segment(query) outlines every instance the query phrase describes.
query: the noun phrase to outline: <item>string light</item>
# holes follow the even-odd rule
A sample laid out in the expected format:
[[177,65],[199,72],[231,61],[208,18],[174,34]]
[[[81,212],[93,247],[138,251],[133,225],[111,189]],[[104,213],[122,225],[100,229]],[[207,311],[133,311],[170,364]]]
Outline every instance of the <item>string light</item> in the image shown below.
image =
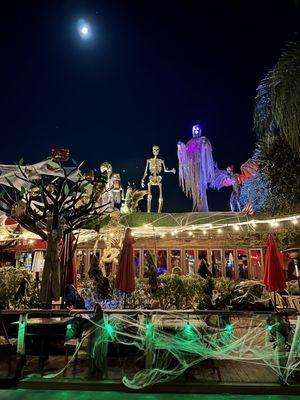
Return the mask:
[[241,228],[237,225],[234,225],[233,228],[236,232],[237,231]]
[[207,231],[205,230],[203,230],[203,234],[206,235],[207,233]]
[[296,216],[295,218],[293,218],[291,222],[295,225],[298,224],[298,220]]
[[193,234],[190,230],[188,233],[189,236],[192,236]]
[[223,232],[223,230],[219,228],[217,231],[218,234],[219,232],[219,234]]

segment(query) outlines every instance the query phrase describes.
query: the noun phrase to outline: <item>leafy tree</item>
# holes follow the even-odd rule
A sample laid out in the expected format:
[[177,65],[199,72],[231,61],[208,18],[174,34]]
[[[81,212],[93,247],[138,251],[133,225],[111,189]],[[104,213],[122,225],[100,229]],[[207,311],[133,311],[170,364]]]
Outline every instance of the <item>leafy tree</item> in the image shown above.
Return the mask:
[[261,82],[257,89],[255,101],[254,122],[255,128],[260,138],[270,134],[274,135],[278,135],[285,139],[286,143],[290,146],[292,152],[300,156],[300,43],[289,43],[285,51],[283,52],[275,66],[269,71],[267,75]]
[[63,162],[68,160],[68,156],[58,151],[58,155],[54,148],[52,157],[36,164],[23,166],[24,162],[22,159],[16,166],[0,166],[1,175],[0,180],[0,209],[26,229],[37,234],[43,239],[47,241],[47,248],[41,288],[41,303],[50,306],[52,300],[57,300],[61,293],[61,279],[64,272],[60,270],[59,253],[59,242],[73,231],[79,229],[92,221],[109,212],[108,204],[103,204],[103,195],[105,191],[107,175],[101,172],[97,174],[92,171],[86,174],[81,173],[82,162],[78,165],[73,159],[73,167],[64,167]]
[[260,171],[254,181],[245,181],[242,188],[242,202],[249,197],[256,211],[269,211],[274,214],[289,211],[298,211],[300,200],[300,47],[299,43],[290,43],[280,57],[276,64],[258,86],[255,101],[254,124],[258,137],[258,141],[256,145],[255,156],[260,162]]

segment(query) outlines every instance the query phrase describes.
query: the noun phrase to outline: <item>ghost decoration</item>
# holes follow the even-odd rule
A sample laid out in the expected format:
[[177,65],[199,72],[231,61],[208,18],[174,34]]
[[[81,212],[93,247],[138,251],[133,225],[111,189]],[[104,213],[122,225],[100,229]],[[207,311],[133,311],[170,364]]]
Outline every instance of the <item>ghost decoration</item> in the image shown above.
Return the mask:
[[202,133],[200,125],[194,125],[192,129],[193,138],[191,139],[185,144],[179,141],[177,145],[178,150],[179,172],[179,181],[184,193],[193,200],[193,211],[202,212],[208,212],[208,204],[206,191],[209,186],[214,187],[214,163],[212,153],[212,147],[210,141],[205,137],[201,135]]

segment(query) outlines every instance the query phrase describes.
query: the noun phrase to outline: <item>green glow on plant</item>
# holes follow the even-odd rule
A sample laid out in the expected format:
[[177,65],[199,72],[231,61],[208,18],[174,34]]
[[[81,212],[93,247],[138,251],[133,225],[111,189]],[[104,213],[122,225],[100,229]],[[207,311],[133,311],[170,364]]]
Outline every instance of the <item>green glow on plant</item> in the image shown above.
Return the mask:
[[66,327],[68,329],[66,330],[71,330],[72,328],[72,324],[70,323],[68,323]]
[[24,345],[25,333],[25,325],[26,327],[25,321],[21,321],[19,322],[18,331],[18,338],[17,347],[17,351],[19,354],[23,354]]
[[184,326],[184,330],[185,334],[188,334],[186,335],[191,336],[193,334],[193,330],[192,327],[189,322]]
[[267,325],[266,330],[271,331],[273,327],[272,325]]
[[225,330],[227,334],[232,334],[233,332],[233,326],[231,324],[227,324],[225,327]]
[[113,337],[114,333],[114,329],[111,323],[110,323],[106,321],[104,324],[104,327],[106,331],[110,337]]

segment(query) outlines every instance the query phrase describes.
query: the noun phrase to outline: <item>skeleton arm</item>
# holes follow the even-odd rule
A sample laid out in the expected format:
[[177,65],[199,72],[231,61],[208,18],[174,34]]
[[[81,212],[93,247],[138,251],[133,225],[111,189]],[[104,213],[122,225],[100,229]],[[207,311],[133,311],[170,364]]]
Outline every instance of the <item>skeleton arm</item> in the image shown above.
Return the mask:
[[162,160],[162,164],[164,172],[167,173],[174,173],[175,175],[176,171],[175,168],[171,169],[171,170],[166,167],[165,164],[164,160]]
[[149,165],[149,160],[147,160],[145,169],[143,177],[141,181],[141,185],[144,189],[145,185],[144,181],[147,176],[148,169]]

